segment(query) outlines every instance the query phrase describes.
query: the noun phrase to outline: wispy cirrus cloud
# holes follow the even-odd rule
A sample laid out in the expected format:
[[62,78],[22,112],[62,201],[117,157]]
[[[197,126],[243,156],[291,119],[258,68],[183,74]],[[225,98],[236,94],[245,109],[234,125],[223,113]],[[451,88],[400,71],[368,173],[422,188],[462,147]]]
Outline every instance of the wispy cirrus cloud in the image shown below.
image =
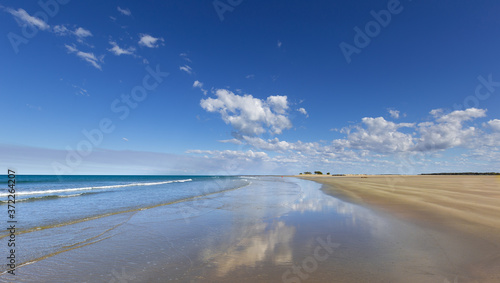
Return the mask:
[[80,42],[84,40],[85,38],[93,36],[93,34],[88,30],[82,27],[78,27],[68,28],[68,25],[56,25],[52,28],[52,32],[60,36],[74,35]]
[[182,66],[179,67],[180,70],[185,72],[189,74],[192,74],[192,68],[190,66],[186,65]]
[[16,10],[9,8],[4,9],[13,16],[21,27],[27,25],[38,28],[38,29],[43,30],[47,30],[51,27],[46,22],[39,18],[29,15],[25,10],[20,8]]
[[78,27],[74,32],[75,35],[80,38],[84,38],[87,37],[92,36],[92,33],[88,30],[85,29],[81,27]]
[[117,9],[122,15],[129,16],[131,15],[131,11],[127,8],[122,8],[118,6]]
[[67,48],[68,53],[74,54],[81,59],[89,63],[94,67],[97,69],[102,70],[101,63],[102,65],[103,61],[104,56],[100,56],[98,59],[94,54],[95,53],[88,52],[84,52],[77,49],[75,45],[69,45],[65,44],[66,50]]
[[106,49],[115,55],[117,56],[124,55],[134,55],[134,53],[136,49],[133,47],[131,47],[124,49],[118,46],[118,44],[114,41],[109,41],[109,44],[113,47],[108,49]]
[[183,53],[185,52],[181,53],[180,52],[179,56],[188,62],[192,63],[190,62],[192,62],[190,58],[189,59],[187,53]]
[[42,107],[40,106],[30,104],[26,104],[26,106],[30,109],[40,111],[42,110]]

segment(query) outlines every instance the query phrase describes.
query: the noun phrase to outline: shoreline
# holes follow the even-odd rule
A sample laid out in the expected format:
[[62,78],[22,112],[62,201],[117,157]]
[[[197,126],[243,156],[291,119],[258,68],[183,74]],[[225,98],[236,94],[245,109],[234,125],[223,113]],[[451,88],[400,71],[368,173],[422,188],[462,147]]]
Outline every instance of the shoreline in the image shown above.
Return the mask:
[[[71,238],[85,231],[87,242],[20,267],[19,271],[24,281],[69,281],[73,278],[88,282],[128,281],[133,282],[164,282],[168,281],[197,282],[328,282],[334,280],[340,282],[444,282],[458,278],[460,282],[477,282],[478,276],[470,276],[462,270],[462,255],[474,255],[474,249],[438,231],[427,230],[361,206],[352,204],[330,196],[321,191],[321,184],[296,178],[256,178],[250,185],[215,196],[206,196],[192,203],[183,202],[142,210],[126,215],[118,215],[53,229],[48,229],[24,235],[23,247],[26,252],[46,241],[65,240],[67,234]],[[2,274],[0,281],[9,279],[8,274]],[[318,247],[328,247],[318,253]],[[94,237],[98,231],[100,236]]]
[[466,265],[467,272],[484,279],[480,282],[500,282],[500,176],[464,176],[430,175],[407,176],[395,175],[358,175],[356,176],[293,176],[298,178],[317,182],[322,184],[322,191],[331,196],[387,214],[430,230],[440,231],[474,247],[475,251]]

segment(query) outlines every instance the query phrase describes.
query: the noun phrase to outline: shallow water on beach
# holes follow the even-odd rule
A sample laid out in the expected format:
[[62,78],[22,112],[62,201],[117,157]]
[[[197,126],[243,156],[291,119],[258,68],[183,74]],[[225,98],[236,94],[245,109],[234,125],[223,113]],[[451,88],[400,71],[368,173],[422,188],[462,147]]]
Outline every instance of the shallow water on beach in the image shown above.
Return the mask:
[[[116,214],[79,223],[19,235],[23,248],[19,253],[37,250],[37,261],[20,267],[16,270],[15,282],[184,282],[446,282],[460,276],[460,269],[454,259],[467,251],[454,249],[457,244],[437,232],[430,232],[324,194],[317,183],[293,178],[254,177],[248,186],[168,205]],[[0,281],[7,282],[14,279],[11,274],[1,274]],[[57,252],[50,252],[54,245],[58,246]],[[72,237],[78,238],[77,243],[70,241]]]

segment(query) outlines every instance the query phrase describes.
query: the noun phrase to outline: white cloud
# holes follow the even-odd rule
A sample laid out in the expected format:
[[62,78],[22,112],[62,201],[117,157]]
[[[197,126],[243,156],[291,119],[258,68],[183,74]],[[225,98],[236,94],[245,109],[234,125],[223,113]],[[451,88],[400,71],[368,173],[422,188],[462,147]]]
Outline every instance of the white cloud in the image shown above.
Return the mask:
[[240,140],[233,138],[234,139],[224,140],[220,140],[217,142],[226,143],[231,143],[239,145],[243,144],[244,143]]
[[186,65],[182,66],[180,66],[179,69],[186,72],[186,73],[191,74],[192,74],[192,68],[190,66]]
[[30,109],[41,111],[43,109],[41,108],[43,107],[34,105],[28,104],[25,105]]
[[279,48],[282,46],[282,42],[278,40],[277,45],[278,49]]
[[198,88],[205,94],[203,95],[207,95],[208,91],[207,90],[203,88],[203,83],[197,80],[193,83],[193,87]]
[[308,115],[307,111],[303,108],[298,108],[297,111],[301,113],[307,117],[308,117]]
[[282,152],[283,152],[296,149],[294,145],[290,143],[285,141],[281,141],[277,138],[267,140],[267,141],[261,138],[257,137],[242,136],[242,140],[253,147],[263,150],[269,151]]
[[70,33],[70,30],[64,25],[57,25],[53,27],[53,32],[57,34],[58,35],[62,36],[66,35]]
[[75,35],[80,38],[84,38],[87,37],[92,36],[92,33],[88,30],[85,29],[81,27],[78,27],[74,32]]
[[73,45],[66,45],[65,43],[65,47],[69,50],[67,51],[71,53],[76,52],[78,52],[78,48],[77,50],[76,47]]
[[[266,124],[265,113],[287,116],[279,113],[287,108],[283,98],[258,99],[248,95],[237,95],[225,89],[216,91],[216,98],[208,98],[201,101],[202,107],[207,111],[220,113],[224,121],[239,132],[233,133],[233,139],[222,140],[218,142],[235,144],[241,147],[250,146],[253,152],[274,152],[279,154],[261,158],[260,166],[275,166],[287,170],[317,170],[344,173],[382,173],[415,174],[424,172],[449,171],[479,171],[490,170],[488,165],[497,164],[500,153],[500,119],[494,119],[483,123],[484,131],[465,125],[485,116],[486,110],[473,108],[446,113],[437,108],[429,112],[434,116],[430,121],[422,123],[396,123],[386,120],[382,117],[364,117],[358,125],[345,128],[340,132],[346,134],[345,138],[328,141],[309,142],[280,140],[276,137],[267,139],[257,136],[268,131],[272,132],[272,127]],[[256,158],[245,157],[246,153],[242,151],[199,151],[198,154],[207,154],[206,158],[220,158],[230,162],[231,158],[249,161]],[[452,160],[438,151],[460,146],[468,151]]]
[[256,76],[254,74],[250,74],[244,77],[247,79],[252,79]]
[[27,25],[38,28],[38,29],[42,30],[46,30],[50,28],[50,26],[41,19],[36,17],[31,16],[23,9],[19,8],[18,10],[14,10],[7,7],[6,11],[13,15],[18,23],[18,24],[23,25]]
[[87,52],[83,52],[79,50],[73,45],[72,46],[65,44],[66,49],[67,47],[68,53],[74,53],[80,58],[91,64],[94,67],[102,71],[101,64],[99,64],[103,62],[103,56],[102,56],[98,59],[93,53]]
[[108,43],[112,45],[112,48],[111,48],[107,50],[111,52],[115,55],[119,56],[123,54],[126,55],[133,55],[135,51],[135,49],[134,47],[130,47],[126,49],[123,49],[117,45],[117,43],[113,41],[111,41]]
[[400,115],[400,111],[396,110],[389,109],[388,111],[389,111],[391,117],[395,119],[399,119]]
[[263,133],[267,130],[274,134],[281,134],[283,130],[291,128],[292,124],[286,115],[285,111],[288,107],[287,96],[270,96],[265,101],[254,97],[251,95],[237,95],[230,91],[224,89],[220,89],[215,92],[217,98],[212,98],[202,99],[200,103],[203,109],[209,112],[216,112],[220,113],[225,123],[230,125],[238,131],[247,135],[258,135]]
[[118,5],[117,9],[120,13],[124,15],[129,16],[131,15],[131,11],[127,8],[124,9],[119,7]]
[[193,87],[199,87],[199,88],[203,87],[203,83],[199,82],[201,81],[196,80],[193,84]]
[[500,132],[500,119],[493,119],[495,120],[491,120],[486,123],[493,129],[493,131],[498,132]]
[[208,94],[208,90],[204,89],[203,87],[203,83],[201,83],[201,82],[197,80],[193,83],[193,87],[196,87],[200,89],[204,95],[207,95]]
[[346,140],[336,140],[335,144],[349,148],[368,150],[381,153],[402,152],[410,150],[414,145],[412,136],[398,131],[399,128],[408,127],[413,127],[415,124],[405,123],[397,124],[393,122],[387,121],[382,117],[373,118],[369,117],[362,118],[362,125],[355,127],[355,131],[347,130],[348,135]]
[[207,154],[218,159],[223,159],[228,160],[235,159],[243,159],[248,161],[253,160],[261,160],[268,159],[268,155],[264,152],[255,152],[251,150],[246,151],[221,150],[223,151],[217,150],[189,150],[185,153],[200,154]]
[[52,28],[52,31],[56,34],[60,36],[73,35],[75,35],[81,43],[86,37],[94,36],[93,35],[89,30],[88,30],[84,28],[80,27],[74,29],[73,31],[66,26],[68,25],[57,25]]
[[160,37],[156,38],[150,35],[146,34],[140,34],[140,39],[138,43],[143,46],[151,48],[155,48],[159,47],[162,42],[164,42],[164,39]]
[[471,108],[464,110],[456,110],[446,115],[442,115],[443,111],[440,109],[431,110],[430,114],[434,116],[437,123],[431,122],[426,122],[418,124],[418,130],[420,134],[416,147],[416,151],[428,151],[441,150],[459,146],[469,146],[473,138],[479,134],[478,130],[474,127],[464,128],[463,123],[476,118],[485,117],[486,115],[486,110],[473,108]]
[[180,53],[179,56],[183,58],[185,60],[189,62],[193,62],[190,60],[191,59],[187,57],[187,53]]
[[274,110],[276,113],[281,114],[285,114],[286,110],[290,107],[288,107],[287,96],[280,96],[276,95],[278,96],[269,96],[267,99],[267,103],[273,111]]
[[73,84],[71,86],[76,89],[75,94],[78,95],[86,96],[90,96],[87,90],[83,88]]

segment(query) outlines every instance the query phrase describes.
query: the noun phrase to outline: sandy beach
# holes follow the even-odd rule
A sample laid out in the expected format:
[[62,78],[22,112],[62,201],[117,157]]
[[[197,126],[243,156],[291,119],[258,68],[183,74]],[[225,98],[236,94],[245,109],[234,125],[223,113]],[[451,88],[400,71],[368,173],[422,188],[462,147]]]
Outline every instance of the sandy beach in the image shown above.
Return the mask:
[[[45,229],[38,229],[18,235],[22,244],[19,251],[21,265],[16,270],[17,282],[70,282],[77,278],[81,282],[279,282],[287,283],[314,282],[436,282],[496,282],[493,276],[486,280],[482,269],[471,271],[469,264],[483,261],[482,268],[487,267],[498,248],[489,242],[466,234],[449,233],[452,230],[424,227],[387,213],[356,204],[325,194],[320,183],[296,178],[268,177],[248,177],[249,185],[172,203],[90,219]],[[0,282],[11,282],[11,276],[5,273],[0,274]],[[216,183],[198,183],[202,186]],[[491,275],[496,266],[490,266]],[[31,258],[26,257],[36,251]]]
[[500,176],[415,176],[381,175],[378,176],[302,176],[302,178],[315,181],[324,185],[322,189],[327,193],[341,199],[387,213],[410,223],[414,223],[425,228],[441,231],[450,236],[467,244],[468,248],[472,248],[466,258],[453,258],[449,259],[462,267],[464,280],[457,282],[468,282],[467,278],[475,278],[475,282],[500,282]]

